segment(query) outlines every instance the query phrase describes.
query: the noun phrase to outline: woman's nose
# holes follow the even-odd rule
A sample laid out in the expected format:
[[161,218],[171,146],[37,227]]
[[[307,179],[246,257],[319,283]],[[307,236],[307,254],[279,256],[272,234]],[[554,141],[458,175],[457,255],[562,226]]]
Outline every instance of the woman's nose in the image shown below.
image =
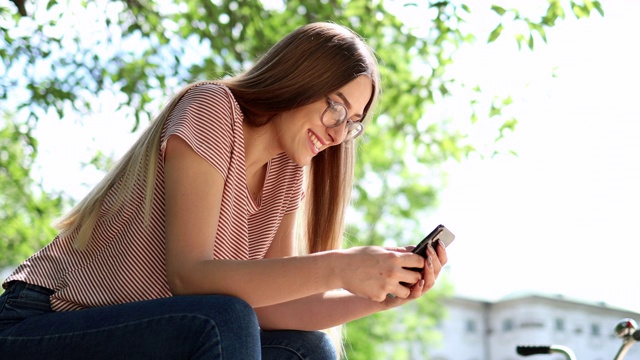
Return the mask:
[[346,125],[347,121],[344,122],[338,126],[331,128],[327,128],[328,132],[332,139],[332,144],[330,145],[337,145],[343,142],[346,136]]

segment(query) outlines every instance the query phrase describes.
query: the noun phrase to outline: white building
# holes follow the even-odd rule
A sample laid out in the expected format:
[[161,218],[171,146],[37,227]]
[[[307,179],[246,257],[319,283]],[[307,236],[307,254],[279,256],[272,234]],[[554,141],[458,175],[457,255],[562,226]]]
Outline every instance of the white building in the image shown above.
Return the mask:
[[[431,360],[565,360],[561,354],[526,356],[518,356],[515,349],[517,345],[562,345],[570,347],[574,352],[578,360],[613,360],[623,342],[614,333],[615,325],[623,318],[632,318],[640,322],[640,313],[612,307],[602,303],[589,303],[563,297],[534,294],[524,294],[494,302],[458,297],[449,298],[444,300],[448,315],[440,325],[442,336],[441,347],[429,349]],[[627,354],[625,360],[640,359],[640,344],[636,344]]]

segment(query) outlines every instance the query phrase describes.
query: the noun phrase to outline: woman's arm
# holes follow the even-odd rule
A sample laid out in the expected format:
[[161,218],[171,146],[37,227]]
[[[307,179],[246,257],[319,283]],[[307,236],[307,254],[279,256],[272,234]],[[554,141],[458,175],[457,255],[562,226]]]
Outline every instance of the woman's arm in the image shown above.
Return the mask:
[[[174,294],[225,294],[240,297],[256,308],[289,301],[335,289],[343,288],[357,295],[380,301],[384,300],[386,293],[391,292],[402,298],[409,296],[409,290],[399,285],[399,281],[416,283],[421,275],[403,268],[422,266],[424,260],[418,255],[370,247],[320,253],[310,255],[247,261],[223,260],[213,260],[214,242],[220,211],[224,181],[221,174],[201,157],[179,136],[170,136],[165,153],[165,195],[166,217],[165,224],[167,275],[170,288]],[[294,216],[287,215],[280,231],[292,230]]]
[[418,298],[427,292],[435,283],[441,269],[447,261],[446,251],[443,246],[438,246],[438,254],[431,248],[427,249],[431,260],[424,259],[424,277],[412,287],[410,295],[405,299],[398,297],[394,298],[388,297],[380,302],[354,295],[344,290],[331,291],[275,305],[255,309],[258,317],[261,328],[269,330],[282,329],[309,330],[321,330],[349,322],[369,315],[374,313],[396,307]]

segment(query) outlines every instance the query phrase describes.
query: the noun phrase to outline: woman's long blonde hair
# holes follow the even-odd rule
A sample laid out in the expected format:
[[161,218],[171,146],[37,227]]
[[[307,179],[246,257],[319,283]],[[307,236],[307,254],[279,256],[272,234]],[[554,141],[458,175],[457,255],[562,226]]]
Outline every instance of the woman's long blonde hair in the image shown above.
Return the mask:
[[[234,77],[217,81],[230,89],[244,114],[244,121],[251,126],[258,127],[266,124],[279,114],[314,102],[335,91],[361,75],[371,78],[373,85],[371,97],[365,109],[365,115],[370,114],[378,95],[380,82],[376,59],[373,52],[357,34],[347,28],[331,23],[308,24],[290,33],[275,45],[248,70]],[[79,249],[84,249],[90,240],[106,196],[114,187],[118,186],[116,201],[107,214],[115,213],[139,183],[146,187],[145,212],[149,218],[159,158],[160,140],[163,125],[182,96],[193,86],[198,86],[198,82],[189,85],[174,96],[131,148],[97,186],[70,211],[55,224],[62,236],[77,232],[74,244]],[[346,141],[339,145],[330,147],[314,157],[307,173],[307,183],[302,231],[306,242],[306,248],[309,253],[340,248],[344,229],[344,215],[349,202],[353,183],[355,148],[353,141]]]

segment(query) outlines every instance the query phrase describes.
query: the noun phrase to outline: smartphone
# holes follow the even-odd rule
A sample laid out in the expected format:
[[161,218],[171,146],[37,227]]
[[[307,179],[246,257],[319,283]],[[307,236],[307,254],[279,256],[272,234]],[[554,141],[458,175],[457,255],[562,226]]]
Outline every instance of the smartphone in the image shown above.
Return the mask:
[[[444,225],[440,224],[427,235],[412,251],[414,253],[420,255],[424,258],[428,257],[427,256],[427,249],[430,245],[435,251],[439,245],[439,240],[443,240],[442,241],[446,247],[453,241],[455,237],[453,233],[447,229]],[[422,268],[407,268],[407,269],[419,272],[423,270]]]
[[440,239],[444,244],[446,248],[454,239],[455,235],[448,230],[444,225],[440,224],[427,235],[412,251],[414,253],[420,255],[425,258],[427,257],[426,251],[428,246],[432,246],[435,250],[438,245]]

